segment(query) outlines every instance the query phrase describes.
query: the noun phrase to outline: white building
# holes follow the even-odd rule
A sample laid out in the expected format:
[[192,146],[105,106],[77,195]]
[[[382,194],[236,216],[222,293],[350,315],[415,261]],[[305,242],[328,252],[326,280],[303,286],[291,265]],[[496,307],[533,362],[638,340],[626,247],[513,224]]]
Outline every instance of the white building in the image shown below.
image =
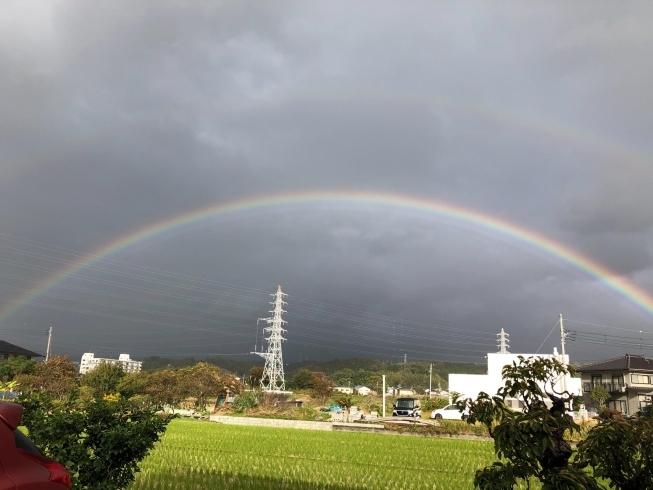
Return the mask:
[[365,396],[367,396],[374,392],[368,387],[362,385],[358,385],[354,387],[356,392],[360,395]]
[[345,394],[353,394],[353,389],[352,387],[336,386],[337,387],[333,387],[333,391],[339,392]]
[[[519,356],[529,359],[533,358],[556,359],[569,365],[569,356],[565,355],[564,362],[561,356],[555,348],[553,354],[514,354],[506,352],[492,353],[487,353],[487,374],[480,375],[464,374],[448,374],[449,394],[456,392],[460,394],[462,399],[468,398],[476,399],[481,391],[492,396],[496,394],[499,388],[503,387],[502,370],[504,366],[510,365],[514,362],[519,363]],[[553,387],[555,391],[560,392],[565,390],[577,396],[582,396],[581,378],[573,378],[568,375],[556,382]],[[509,404],[515,409],[523,408],[523,404],[518,400],[508,399]]]
[[129,354],[120,354],[118,359],[102,358],[95,358],[93,353],[84,353],[81,359],[80,366],[80,374],[85,374],[93,370],[101,363],[116,364],[120,364],[122,367],[125,373],[133,373],[140,372],[142,363],[131,359]]

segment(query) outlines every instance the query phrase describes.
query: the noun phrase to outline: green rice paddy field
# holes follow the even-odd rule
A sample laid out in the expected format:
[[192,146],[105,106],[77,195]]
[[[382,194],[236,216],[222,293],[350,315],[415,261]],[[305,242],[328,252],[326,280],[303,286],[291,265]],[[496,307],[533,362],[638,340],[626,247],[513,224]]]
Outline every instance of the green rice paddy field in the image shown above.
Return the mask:
[[189,420],[174,420],[156,449],[141,463],[141,470],[130,490],[176,489],[180,490],[221,489],[327,489],[332,490],[365,489],[472,489],[474,472],[494,461],[492,442],[466,440],[413,437],[347,432],[316,431],[223,425]]

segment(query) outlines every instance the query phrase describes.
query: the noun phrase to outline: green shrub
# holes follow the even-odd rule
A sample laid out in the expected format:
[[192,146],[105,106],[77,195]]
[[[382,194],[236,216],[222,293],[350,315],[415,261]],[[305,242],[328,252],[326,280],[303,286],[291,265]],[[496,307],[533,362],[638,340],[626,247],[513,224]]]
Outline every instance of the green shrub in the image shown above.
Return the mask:
[[289,409],[278,411],[273,413],[269,412],[259,413],[248,413],[245,415],[249,417],[260,418],[290,420],[315,421],[324,421],[330,419],[330,414],[322,413],[310,407],[294,407]]
[[489,437],[489,433],[486,427],[481,424],[467,424],[466,422],[454,420],[440,420],[437,425],[426,426],[413,424],[404,425],[392,424],[384,424],[385,428],[394,432],[419,434],[424,436],[453,435],[472,435],[482,437]]
[[448,405],[448,399],[436,397],[437,398],[428,398],[424,399],[421,403],[423,412],[430,411],[437,409],[443,408]]
[[144,407],[122,399],[117,401],[95,400],[58,401],[43,392],[32,392],[19,398],[18,402],[24,407],[22,422],[28,429],[30,438],[50,457],[65,465],[71,474],[74,490],[117,490],[125,488],[134,480],[134,473],[139,471],[138,463],[148,454],[165,430],[170,418],[159,415],[149,406]]
[[252,391],[248,391],[236,396],[234,400],[232,405],[232,409],[237,413],[242,413],[246,409],[253,409],[259,405],[259,401],[258,397],[256,393]]

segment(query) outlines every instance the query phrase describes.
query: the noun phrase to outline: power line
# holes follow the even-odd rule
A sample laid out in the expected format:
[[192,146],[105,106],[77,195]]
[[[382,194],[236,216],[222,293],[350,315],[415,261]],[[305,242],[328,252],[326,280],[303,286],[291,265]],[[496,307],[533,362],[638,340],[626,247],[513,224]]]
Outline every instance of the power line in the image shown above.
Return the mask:
[[639,333],[646,333],[653,334],[653,331],[646,331],[612,326],[603,324],[599,324],[581,321],[564,318],[565,321],[582,324],[599,327],[605,328],[609,328],[615,330],[627,331]]
[[544,344],[548,339],[555,329],[559,324],[559,320],[558,320],[542,343],[540,345],[536,351],[535,354],[539,353],[540,350]]
[[[17,242],[23,244],[27,243],[37,248],[54,251],[77,257],[92,259],[102,263],[116,264],[130,268],[130,271],[136,270],[168,277],[244,291],[264,293],[263,290],[209,280],[149,267],[141,266],[128,262],[109,258],[98,255],[92,256],[78,251],[18,237],[4,233],[0,233],[0,239]],[[404,323],[429,327],[433,325],[407,320],[394,318],[372,313],[368,311],[362,311],[336,305],[309,300],[298,296],[293,296],[293,302],[304,302],[322,307],[328,308],[330,317],[337,313],[332,310],[337,309],[356,314],[394,321],[397,320]],[[43,254],[39,254],[4,246],[0,247],[19,254],[28,254],[48,260],[53,260],[70,265],[78,263],[74,261],[66,261]],[[144,278],[129,272],[127,276],[140,280],[182,287],[178,285]],[[106,272],[125,276],[125,273],[113,271],[104,267],[90,265],[85,268],[95,268]],[[220,291],[204,290],[197,288],[189,288],[196,290],[218,295],[226,293]],[[302,308],[315,312],[319,311],[296,304],[296,308]],[[487,332],[467,330],[473,332],[487,335]],[[60,270],[50,269],[51,272],[56,273]],[[458,328],[458,332],[464,330]],[[240,297],[250,297],[241,295]]]
[[[124,306],[106,303],[74,297],[70,297],[50,292],[44,292],[43,295],[57,297],[73,301],[85,301],[90,303],[123,309],[127,309],[171,317],[190,319],[201,321],[209,321],[213,323],[225,323],[218,321],[195,317],[167,313],[128,306]],[[88,292],[92,294],[101,294],[116,298],[146,303],[150,303],[170,307],[186,309],[197,311],[195,308],[192,308],[160,301],[152,300],[147,300],[101,291],[93,291],[74,286],[60,285],[62,288],[80,291]],[[459,330],[452,332],[449,326],[432,325],[430,330],[411,328],[406,329],[430,334],[434,334],[433,330],[449,329],[449,332],[445,332],[437,334],[441,342],[446,335],[455,335],[456,338],[478,338],[479,335],[492,335],[485,332],[481,332],[471,331],[475,334],[472,336],[463,335]],[[240,304],[236,304],[222,301],[214,301],[201,299],[175,294],[189,300],[236,307],[246,307]],[[295,313],[294,316],[320,322],[327,322],[333,325],[337,325],[350,326],[350,324],[312,317]],[[378,333],[378,328],[384,326],[388,327],[391,325],[377,324],[373,324],[369,327],[353,324],[351,328],[374,331]],[[251,318],[251,315],[241,315],[233,313],[220,312],[221,315],[244,318]],[[22,291],[29,291],[29,289],[0,285],[0,287]],[[420,339],[427,339],[428,337],[405,334],[406,337]],[[121,287],[134,288],[118,283],[111,283]],[[0,274],[1,275],[12,277],[21,277],[8,274]],[[146,290],[147,292],[160,293],[156,290]],[[214,313],[210,310],[203,309],[202,312]],[[170,293],[164,292],[160,292],[164,295],[169,295]],[[351,322],[357,321],[352,318]]]

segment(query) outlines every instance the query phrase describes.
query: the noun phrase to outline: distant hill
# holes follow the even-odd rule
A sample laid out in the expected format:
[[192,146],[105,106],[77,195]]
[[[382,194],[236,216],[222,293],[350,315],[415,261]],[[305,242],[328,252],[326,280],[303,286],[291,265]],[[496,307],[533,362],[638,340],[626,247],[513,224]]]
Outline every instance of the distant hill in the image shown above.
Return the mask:
[[[433,363],[433,386],[437,387],[438,382],[446,389],[448,373],[471,374],[485,374],[487,369],[485,365],[469,363],[460,363],[444,361],[414,361],[403,364],[393,364],[375,359],[363,358],[354,358],[350,359],[336,359],[328,361],[305,361],[286,364],[285,369],[286,380],[290,381],[296,372],[303,368],[312,371],[323,372],[337,383],[364,384],[376,384],[379,374],[386,374],[388,386],[399,384],[417,389],[423,389],[428,387],[429,364]],[[180,368],[190,366],[202,361],[213,364],[228,372],[240,375],[246,373],[254,366],[261,366],[263,361],[254,358],[250,361],[226,359],[216,356],[207,357],[203,359],[189,358],[181,358],[173,359],[154,356],[142,359],[144,371],[153,371],[168,368]]]
[[286,365],[285,372],[288,375],[292,375],[300,369],[323,372],[329,376],[338,371],[349,369],[355,371],[362,370],[374,372],[394,372],[407,369],[417,372],[421,372],[428,373],[430,364],[433,363],[433,374],[437,374],[446,379],[447,375],[452,372],[462,374],[485,374],[488,368],[484,365],[469,363],[462,363],[443,361],[412,361],[405,364],[395,364],[375,359],[363,358],[342,359],[336,359],[329,361],[303,361]]

